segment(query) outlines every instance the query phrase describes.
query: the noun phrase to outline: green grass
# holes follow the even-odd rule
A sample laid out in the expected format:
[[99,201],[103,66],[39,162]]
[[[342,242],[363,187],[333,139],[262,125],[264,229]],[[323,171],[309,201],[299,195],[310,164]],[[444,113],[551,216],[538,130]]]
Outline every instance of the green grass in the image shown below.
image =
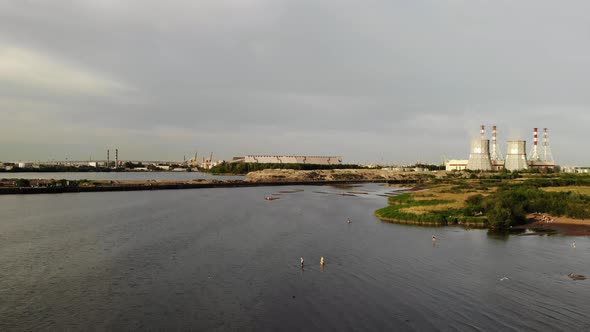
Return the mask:
[[375,215],[382,221],[399,222],[431,225],[466,224],[479,224],[486,223],[485,217],[473,217],[465,216],[462,209],[453,208],[449,208],[441,210],[421,211],[421,213],[413,213],[407,210],[414,207],[427,206],[434,206],[453,203],[453,200],[434,199],[422,200],[416,200],[411,193],[406,193],[401,195],[389,198],[390,205],[384,208],[375,211]]

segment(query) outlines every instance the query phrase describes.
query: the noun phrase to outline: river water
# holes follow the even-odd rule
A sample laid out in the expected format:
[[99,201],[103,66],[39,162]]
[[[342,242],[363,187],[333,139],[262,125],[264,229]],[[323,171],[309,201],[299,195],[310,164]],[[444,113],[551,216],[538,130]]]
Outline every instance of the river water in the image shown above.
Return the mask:
[[[370,184],[353,190],[369,192],[352,196],[340,195],[352,189],[312,186],[236,188],[9,196],[0,196],[0,330],[187,330],[210,331],[524,331],[542,330],[573,331],[590,330],[590,280],[576,281],[568,279],[567,273],[590,274],[590,239],[585,237],[547,236],[492,236],[485,230],[466,230],[456,227],[432,228],[383,223],[373,217],[373,211],[385,205],[387,198],[376,195],[392,189]],[[304,189],[299,192],[283,193],[278,200],[266,201],[264,196],[289,189]],[[299,265],[300,255],[306,260],[304,270]],[[319,264],[320,256],[326,257],[323,270]]]
[[0,178],[48,179],[83,180],[81,179],[94,180],[176,180],[181,181],[185,180],[202,179],[213,180],[211,179],[226,180],[238,180],[245,179],[245,176],[241,176],[213,175],[208,173],[196,172],[174,172],[169,172],[20,172],[16,173],[8,172],[0,173]]

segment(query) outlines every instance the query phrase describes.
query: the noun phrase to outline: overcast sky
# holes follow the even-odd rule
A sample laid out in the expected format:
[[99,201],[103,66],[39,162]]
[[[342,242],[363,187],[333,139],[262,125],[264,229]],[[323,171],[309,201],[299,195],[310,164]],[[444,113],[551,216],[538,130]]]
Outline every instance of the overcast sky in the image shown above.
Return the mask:
[[497,125],[501,150],[508,139],[525,139],[532,145],[532,128],[548,127],[554,159],[561,165],[590,165],[588,149],[590,117],[590,1],[496,0],[405,0],[401,1],[239,0],[150,1],[146,0],[1,0],[0,5],[0,161],[106,158],[106,150],[119,148],[121,159],[182,160],[185,155],[214,153],[214,159],[250,154],[342,155],[345,162],[412,163],[417,161],[439,162],[443,154],[451,158],[468,158],[470,138],[478,134],[480,124]]

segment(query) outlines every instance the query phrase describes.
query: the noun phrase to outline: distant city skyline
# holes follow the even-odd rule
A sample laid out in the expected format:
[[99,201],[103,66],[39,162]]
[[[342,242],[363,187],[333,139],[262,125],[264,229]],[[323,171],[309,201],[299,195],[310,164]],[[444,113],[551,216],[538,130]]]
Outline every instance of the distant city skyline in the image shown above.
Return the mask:
[[584,153],[590,116],[590,31],[589,2],[526,0],[516,2],[467,0],[385,1],[366,2],[344,1],[281,0],[127,1],[89,0],[9,1],[0,2],[0,161],[106,159],[106,150],[118,148],[121,160],[181,160],[213,153],[216,160],[249,154],[343,156],[343,163],[439,163],[443,155],[449,158],[467,159],[470,139],[479,134],[479,125],[497,126],[499,147],[504,155],[507,140],[524,138],[531,147],[533,127],[548,128],[552,153],[558,165],[590,165],[590,156]]

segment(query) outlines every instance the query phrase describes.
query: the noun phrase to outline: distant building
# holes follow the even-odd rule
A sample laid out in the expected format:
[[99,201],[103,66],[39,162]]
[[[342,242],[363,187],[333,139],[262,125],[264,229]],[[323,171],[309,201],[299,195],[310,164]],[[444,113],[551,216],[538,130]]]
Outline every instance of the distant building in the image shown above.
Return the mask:
[[[243,162],[248,163],[263,163],[286,164],[303,164],[326,165],[342,165],[342,156],[295,156],[263,155],[247,155],[243,158]],[[235,157],[233,161],[237,162],[241,161],[241,157]]]
[[18,164],[18,168],[32,168],[33,166],[33,164],[28,162],[19,162]]
[[452,170],[461,171],[467,169],[468,160],[447,160],[445,163],[445,169],[448,171],[454,171]]
[[570,166],[568,167],[563,167],[562,170],[565,173],[579,173],[586,174],[590,173],[590,167],[584,167]]

